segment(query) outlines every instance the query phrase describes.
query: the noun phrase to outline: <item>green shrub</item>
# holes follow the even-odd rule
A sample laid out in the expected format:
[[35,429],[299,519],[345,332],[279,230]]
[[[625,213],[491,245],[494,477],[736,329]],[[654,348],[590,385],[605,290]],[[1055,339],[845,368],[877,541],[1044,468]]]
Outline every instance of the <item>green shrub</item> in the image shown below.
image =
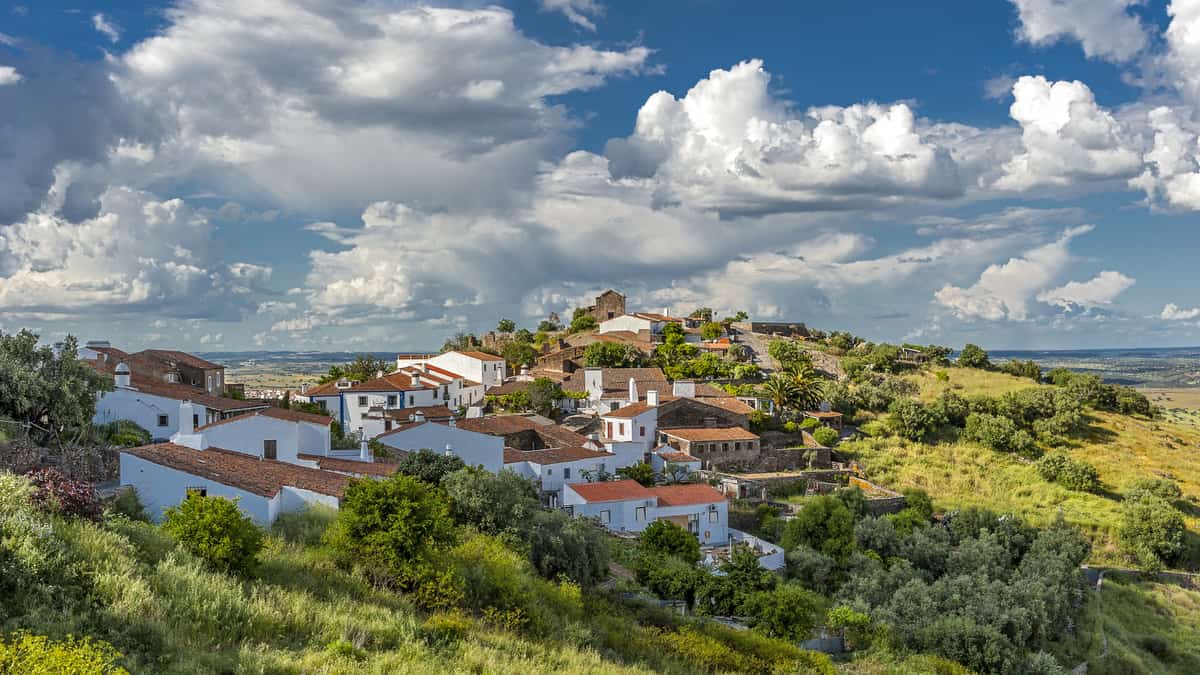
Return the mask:
[[822,427],[812,432],[813,439],[820,445],[824,447],[834,447],[840,438],[839,434],[836,430],[829,427]]
[[534,568],[543,578],[550,579],[566,578],[584,587],[591,587],[607,578],[610,556],[605,534],[600,527],[581,519],[576,519],[561,511],[537,510],[518,531],[518,535]]
[[145,522],[151,521],[135,489],[127,486],[119,490],[108,506],[109,511],[114,514],[122,516],[134,521]]
[[811,431],[821,426],[820,421],[815,418],[809,417],[805,417],[799,424],[799,429],[809,431]]
[[288,542],[308,546],[316,546],[320,543],[325,533],[337,517],[337,509],[322,505],[310,505],[302,510],[279,515],[272,525],[272,533]]
[[1123,501],[1121,522],[1118,532],[1118,537],[1124,549],[1146,570],[1156,570],[1167,564],[1175,563],[1183,553],[1186,524],[1181,513],[1168,502],[1160,497],[1149,493],[1140,493]]
[[325,651],[337,657],[355,660],[363,660],[367,655],[366,651],[355,646],[350,641],[343,639],[339,639],[331,642],[326,645]]
[[924,405],[915,400],[907,398],[901,398],[893,401],[888,408],[888,426],[897,435],[910,440],[919,441],[925,438],[934,428],[937,422]]
[[412,476],[430,485],[438,486],[446,475],[463,468],[465,465],[461,458],[454,455],[447,455],[428,449],[421,449],[415,452],[410,452],[401,459],[397,469],[398,473]]
[[437,612],[429,616],[422,624],[419,630],[419,635],[422,640],[431,646],[444,647],[458,643],[469,634],[474,624],[472,618],[460,612]]
[[1143,492],[1151,494],[1170,502],[1177,500],[1182,498],[1182,492],[1177,483],[1168,479],[1151,479],[1148,478],[1136,480],[1131,486],[1127,498],[1136,498],[1138,494]]
[[117,420],[95,427],[94,431],[97,441],[104,444],[120,447],[133,447],[150,444],[152,438],[151,433],[134,422],[129,420]]
[[678,557],[686,562],[693,563],[698,562],[701,557],[698,539],[688,531],[678,525],[666,520],[656,520],[646,527],[640,535],[640,546],[646,553]]
[[967,343],[957,358],[958,365],[962,367],[982,369],[990,369],[992,366],[987,352],[976,345]]
[[7,641],[0,639],[0,672],[24,675],[128,675],[128,671],[116,664],[123,656],[109,644],[87,638],[78,639],[70,636],[65,641],[52,641],[45,636],[17,633]]
[[801,426],[794,421],[786,421],[783,426],[783,430],[787,433],[793,434],[797,433],[801,430]]
[[1020,428],[1009,418],[993,414],[973,411],[967,418],[962,436],[965,440],[974,441],[1002,452],[1011,452],[1029,456],[1037,453],[1036,444],[1031,434]]
[[241,513],[235,501],[218,497],[204,497],[191,493],[180,505],[166,509],[163,530],[173,537],[187,550],[219,571],[234,573],[244,573],[250,571],[256,563],[256,558],[263,545],[263,532],[246,516]]
[[1038,473],[1044,479],[1051,482],[1055,482],[1071,490],[1093,492],[1098,490],[1100,486],[1097,469],[1092,465],[1084,461],[1076,461],[1061,453],[1052,453],[1039,460],[1037,464]]
[[781,585],[769,591],[760,591],[749,596],[742,606],[742,614],[750,617],[752,627],[770,637],[784,638],[794,642],[806,639],[817,625],[823,610],[823,601],[820,596],[793,582]]

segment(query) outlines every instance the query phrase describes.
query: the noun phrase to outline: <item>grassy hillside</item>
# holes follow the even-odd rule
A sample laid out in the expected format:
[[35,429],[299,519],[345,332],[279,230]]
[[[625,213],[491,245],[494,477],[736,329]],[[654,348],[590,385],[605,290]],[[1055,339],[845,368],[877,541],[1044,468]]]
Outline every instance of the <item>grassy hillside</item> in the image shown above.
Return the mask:
[[[1040,479],[1031,460],[969,443],[916,443],[895,438],[866,440],[842,445],[840,451],[860,461],[872,479],[895,488],[918,487],[927,491],[942,509],[976,506],[1017,514],[1037,525],[1048,524],[1061,511],[1066,520],[1081,527],[1093,540],[1092,562],[1106,564],[1125,564],[1114,539],[1120,513],[1120,495],[1138,478],[1167,477],[1177,482],[1184,493],[1184,510],[1190,531],[1191,563],[1200,563],[1200,540],[1195,533],[1200,526],[1200,428],[1166,419],[1146,420],[1092,410],[1090,432],[1064,449],[1070,456],[1090,462],[1098,469],[1104,490],[1098,494],[1072,491]],[[906,376],[918,383],[922,400],[932,400],[947,388],[964,395],[983,394],[996,395],[1038,385],[1028,379],[973,369],[947,368],[945,382],[930,371]]]

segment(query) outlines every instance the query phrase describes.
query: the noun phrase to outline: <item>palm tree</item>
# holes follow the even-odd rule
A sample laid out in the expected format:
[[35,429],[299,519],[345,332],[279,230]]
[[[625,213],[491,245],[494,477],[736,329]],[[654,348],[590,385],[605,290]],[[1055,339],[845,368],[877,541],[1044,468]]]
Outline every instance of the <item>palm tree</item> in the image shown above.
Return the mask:
[[796,363],[785,369],[785,373],[793,382],[795,390],[793,400],[796,406],[802,410],[810,410],[819,405],[823,397],[823,381],[810,364]]
[[784,408],[792,404],[795,400],[797,389],[795,380],[791,377],[783,374],[776,373],[769,377],[761,386],[763,392],[773,403],[776,415],[780,415]]

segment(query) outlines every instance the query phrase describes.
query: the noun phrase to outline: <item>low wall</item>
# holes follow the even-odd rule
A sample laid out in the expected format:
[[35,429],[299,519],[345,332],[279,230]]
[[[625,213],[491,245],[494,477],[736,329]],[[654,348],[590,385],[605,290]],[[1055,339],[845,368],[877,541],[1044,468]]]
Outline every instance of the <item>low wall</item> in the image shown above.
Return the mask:
[[746,544],[752,548],[763,553],[758,559],[759,565],[765,569],[774,571],[783,569],[785,565],[785,556],[784,549],[772,543],[742,531],[730,529],[729,532],[732,539],[737,542]]

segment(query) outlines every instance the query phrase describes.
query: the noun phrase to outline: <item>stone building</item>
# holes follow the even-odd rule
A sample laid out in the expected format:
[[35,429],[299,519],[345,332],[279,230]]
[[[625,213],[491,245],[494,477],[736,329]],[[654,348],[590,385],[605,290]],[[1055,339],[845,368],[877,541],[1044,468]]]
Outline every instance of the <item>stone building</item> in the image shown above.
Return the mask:
[[624,295],[610,288],[595,298],[595,304],[587,309],[598,323],[621,315],[626,313],[626,300]]
[[738,427],[718,428],[703,427],[691,428],[660,429],[660,435],[668,445],[712,465],[727,465],[733,463],[754,461],[759,457],[760,451],[759,437],[751,431]]

